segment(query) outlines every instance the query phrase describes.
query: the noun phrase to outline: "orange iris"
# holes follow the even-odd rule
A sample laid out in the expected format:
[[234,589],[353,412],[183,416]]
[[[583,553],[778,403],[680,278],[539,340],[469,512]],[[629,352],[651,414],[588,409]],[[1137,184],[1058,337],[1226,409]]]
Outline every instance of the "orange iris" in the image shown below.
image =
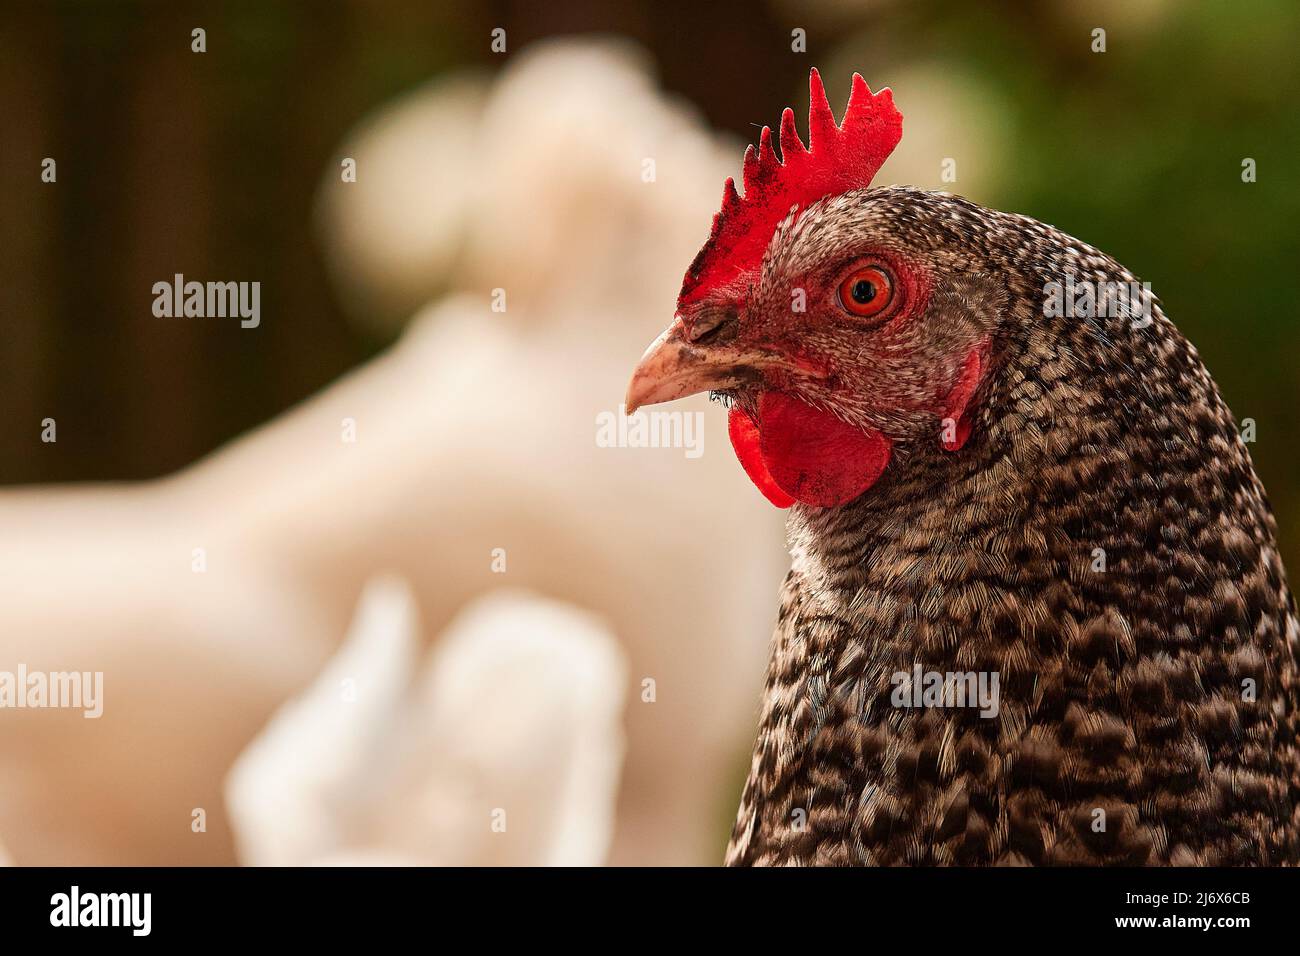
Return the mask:
[[883,312],[893,299],[893,281],[887,272],[879,266],[868,266],[854,270],[844,279],[839,288],[839,300],[844,309],[854,316],[863,317],[873,317]]

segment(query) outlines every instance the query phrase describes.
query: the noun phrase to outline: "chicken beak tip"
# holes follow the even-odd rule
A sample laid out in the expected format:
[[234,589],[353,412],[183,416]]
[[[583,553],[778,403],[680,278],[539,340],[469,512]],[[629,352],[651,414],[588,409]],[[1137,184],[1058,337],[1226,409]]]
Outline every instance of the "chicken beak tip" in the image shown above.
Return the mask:
[[641,357],[631,377],[624,400],[625,414],[629,416],[645,405],[668,400],[673,396],[665,394],[666,379],[670,379],[680,363],[680,345],[682,341],[682,326],[679,319],[652,341]]

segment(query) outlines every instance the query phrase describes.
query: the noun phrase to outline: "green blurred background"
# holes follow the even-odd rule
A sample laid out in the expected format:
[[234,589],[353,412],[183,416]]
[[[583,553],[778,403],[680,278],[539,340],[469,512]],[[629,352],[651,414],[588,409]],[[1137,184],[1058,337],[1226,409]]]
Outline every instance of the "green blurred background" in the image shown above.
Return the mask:
[[[1300,331],[1292,291],[1300,249],[1294,161],[1300,146],[1297,55],[1300,3],[1276,2],[887,2],[718,3],[567,0],[543,3],[5,3],[0,6],[0,323],[0,464],[4,484],[150,478],[176,470],[319,389],[387,344],[343,313],[313,235],[313,195],[346,132],[379,105],[440,73],[468,68],[490,73],[537,39],[563,34],[612,33],[632,38],[650,52],[666,88],[696,104],[712,124],[750,139],[786,105],[803,106],[809,65],[827,66],[833,102],[847,89],[847,69],[858,69],[875,86],[893,84],[910,123],[924,109],[896,79],[924,62],[933,77],[959,85],[984,111],[963,111],[986,158],[969,190],[960,178],[951,188],[981,202],[1032,215],[1104,249],[1148,281],[1205,359],[1237,416],[1258,423],[1253,455],[1277,510],[1287,563],[1300,569]],[[231,323],[149,321],[153,283],[178,271],[197,278],[259,278],[263,284],[262,326],[248,333]],[[57,445],[36,440],[44,417],[58,420]],[[508,30],[505,58],[488,48],[494,26]],[[45,156],[58,159],[58,185],[39,181]],[[189,51],[193,27],[207,30],[207,53]],[[1241,182],[1244,157],[1257,161],[1257,183]],[[791,52],[794,28],[807,30],[807,53]],[[1107,30],[1105,54],[1091,51],[1094,27]]]

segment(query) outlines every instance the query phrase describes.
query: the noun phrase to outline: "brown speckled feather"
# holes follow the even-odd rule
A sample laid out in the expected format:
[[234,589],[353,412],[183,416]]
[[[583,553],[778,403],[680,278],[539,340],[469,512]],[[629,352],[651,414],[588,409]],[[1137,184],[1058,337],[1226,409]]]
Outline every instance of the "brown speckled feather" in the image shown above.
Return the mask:
[[[1157,307],[1150,327],[1138,329],[1130,319],[1044,319],[1044,283],[1065,278],[1129,281],[1135,278],[1106,255],[1031,219],[991,211],[954,197],[896,188],[858,191],[804,213],[804,220],[838,216],[822,233],[860,229],[932,258],[960,248],[961,262],[942,260],[950,276],[967,272],[1002,307],[993,327],[993,356],[970,442],[955,455],[926,440],[902,444],[882,479],[858,499],[838,508],[794,507],[788,528],[794,564],[784,584],[753,760],[727,856],[728,864],[1280,864],[1300,861],[1300,769],[1297,658],[1300,629],[1275,541],[1275,522],[1236,426],[1196,352]],[[973,709],[904,709],[890,705],[891,675],[919,664],[927,671],[986,671],[1000,674],[1000,713],[989,720]],[[795,254],[798,237],[777,235],[768,264]],[[1104,550],[1105,571],[1094,570],[1098,548]]]

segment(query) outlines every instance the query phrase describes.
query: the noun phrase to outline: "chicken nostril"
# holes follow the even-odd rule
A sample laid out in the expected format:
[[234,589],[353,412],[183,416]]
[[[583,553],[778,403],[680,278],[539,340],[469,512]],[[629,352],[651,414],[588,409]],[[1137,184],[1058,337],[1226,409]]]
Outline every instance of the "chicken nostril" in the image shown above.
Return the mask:
[[689,320],[687,338],[691,345],[704,345],[727,340],[734,335],[737,317],[735,310],[729,309],[716,309],[698,313]]

